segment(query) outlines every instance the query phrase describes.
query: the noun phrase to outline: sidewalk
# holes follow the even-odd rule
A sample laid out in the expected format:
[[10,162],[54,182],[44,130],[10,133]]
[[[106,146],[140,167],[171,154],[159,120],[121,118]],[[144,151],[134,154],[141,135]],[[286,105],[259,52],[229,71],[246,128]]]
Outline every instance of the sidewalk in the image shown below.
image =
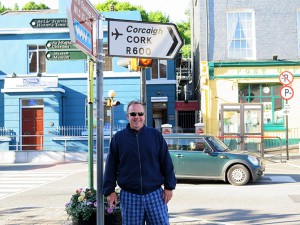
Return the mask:
[[[0,208],[0,225],[72,225],[72,221],[68,220],[68,216],[64,210],[64,208],[38,208],[32,207],[34,208]],[[204,225],[202,224],[209,225],[216,225],[222,223],[213,223],[202,221],[178,221],[174,218],[170,220],[170,225]]]
[[[5,208],[5,205],[2,203],[0,207],[0,225],[72,225],[72,221],[68,217],[67,213],[65,211],[64,207],[19,207]],[[187,220],[183,218],[177,217],[173,214],[170,220],[170,225],[216,225],[227,224],[225,223],[215,223],[207,221],[191,220],[187,221]],[[297,153],[291,153],[289,156],[289,160],[286,160],[286,155],[283,155],[283,160],[282,165],[285,165],[287,163],[292,164],[299,168],[300,168],[300,155],[297,151]],[[268,160],[268,163],[274,163],[274,160]],[[280,163],[277,158],[276,163]]]

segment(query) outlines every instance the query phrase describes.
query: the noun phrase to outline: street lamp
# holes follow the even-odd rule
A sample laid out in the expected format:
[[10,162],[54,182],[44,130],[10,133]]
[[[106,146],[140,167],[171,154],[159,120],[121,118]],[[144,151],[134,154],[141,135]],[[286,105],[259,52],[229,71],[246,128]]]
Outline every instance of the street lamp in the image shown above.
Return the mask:
[[114,100],[113,100],[116,95],[116,92],[114,90],[110,90],[108,91],[109,101],[108,99],[109,103],[107,104],[110,108],[110,139],[112,139],[113,131],[113,107],[115,104],[114,105]]

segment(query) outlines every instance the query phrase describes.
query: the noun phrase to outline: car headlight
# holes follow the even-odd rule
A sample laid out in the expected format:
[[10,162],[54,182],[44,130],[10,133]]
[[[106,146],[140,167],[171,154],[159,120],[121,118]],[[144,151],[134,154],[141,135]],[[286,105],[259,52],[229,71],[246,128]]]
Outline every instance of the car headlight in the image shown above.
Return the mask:
[[259,162],[256,157],[249,155],[248,156],[248,160],[254,165],[259,165]]

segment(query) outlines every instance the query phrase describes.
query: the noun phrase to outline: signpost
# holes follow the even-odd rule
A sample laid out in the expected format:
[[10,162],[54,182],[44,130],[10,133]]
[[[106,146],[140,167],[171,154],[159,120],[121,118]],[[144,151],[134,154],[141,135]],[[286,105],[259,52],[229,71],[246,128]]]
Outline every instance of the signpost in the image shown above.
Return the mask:
[[80,51],[48,51],[46,54],[46,58],[49,60],[82,60],[87,58],[86,54]]
[[32,27],[33,28],[66,28],[68,27],[68,23],[67,19],[63,18],[43,19],[38,18],[40,19],[32,19],[30,23],[30,24]]
[[167,23],[148,23],[137,21],[118,20],[108,19],[108,55],[113,56],[117,56],[137,58],[150,58],[173,59],[177,53],[180,49],[183,43],[175,24]]
[[98,32],[98,20],[100,17],[99,13],[88,0],[69,0],[69,4],[67,4],[67,15],[71,41],[75,46],[88,55],[97,60],[98,53],[99,53],[97,41],[95,37]]
[[280,83],[283,85],[281,89],[280,90],[280,94],[282,98],[282,99],[286,100],[285,104],[285,108],[284,112],[285,114],[286,132],[286,148],[287,160],[289,160],[288,141],[288,116],[290,107],[286,109],[286,105],[288,105],[288,100],[290,100],[294,95],[294,91],[292,87],[288,85],[291,85],[294,79],[294,75],[289,71],[282,71],[284,72],[280,73],[279,78]]
[[50,50],[72,50],[72,49],[76,50],[77,48],[73,45],[72,44],[70,40],[49,40],[46,44],[47,49]]

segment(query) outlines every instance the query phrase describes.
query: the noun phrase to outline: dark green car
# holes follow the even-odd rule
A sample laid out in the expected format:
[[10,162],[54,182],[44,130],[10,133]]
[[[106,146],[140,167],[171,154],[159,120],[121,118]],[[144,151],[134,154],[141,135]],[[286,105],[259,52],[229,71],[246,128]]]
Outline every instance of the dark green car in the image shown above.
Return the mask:
[[264,175],[265,168],[264,164],[259,154],[243,151],[231,150],[219,139],[211,135],[189,134],[178,134],[164,134],[164,137],[168,144],[170,154],[173,161],[175,173],[177,178],[211,180],[222,180],[230,183],[233,185],[245,185],[250,181],[254,182]]

